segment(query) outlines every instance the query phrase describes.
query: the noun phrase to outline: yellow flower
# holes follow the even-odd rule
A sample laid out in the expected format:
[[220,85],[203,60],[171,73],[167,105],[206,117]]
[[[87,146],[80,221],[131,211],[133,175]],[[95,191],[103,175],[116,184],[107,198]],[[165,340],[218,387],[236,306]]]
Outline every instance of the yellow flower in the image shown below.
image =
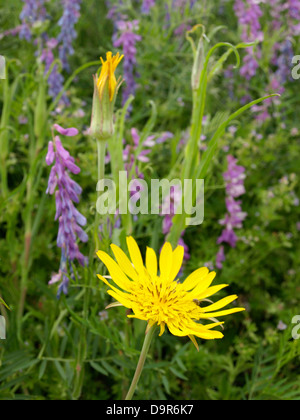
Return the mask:
[[106,57],[106,62],[100,57],[102,63],[102,67],[100,75],[97,81],[97,86],[99,94],[100,100],[103,98],[103,93],[106,86],[108,86],[109,98],[111,102],[113,101],[117,87],[118,83],[115,76],[115,72],[117,67],[123,58],[118,52],[114,57],[111,52],[107,52]]
[[111,138],[114,133],[114,107],[118,91],[122,83],[122,78],[116,79],[115,72],[118,65],[121,61],[123,57],[118,52],[114,57],[111,52],[107,52],[105,62],[101,57],[102,65],[100,76],[94,74],[94,86],[93,101],[91,122],[90,129],[90,135],[94,138],[100,141],[105,141]]
[[[214,339],[223,338],[223,333],[212,329],[224,323],[218,321],[214,318],[245,310],[243,308],[236,308],[219,311],[224,307],[236,299],[236,295],[229,296],[209,305],[204,306],[202,302],[228,285],[224,284],[210,287],[217,273],[211,272],[205,267],[199,268],[187,277],[183,283],[179,283],[176,279],[182,264],[184,252],[183,246],[179,246],[173,251],[170,243],[165,243],[161,251],[159,259],[159,275],[158,271],[158,263],[155,251],[151,248],[147,248],[145,267],[138,245],[132,237],[127,237],[127,244],[131,260],[126,255],[117,245],[111,245],[116,261],[103,251],[98,251],[97,255],[106,266],[112,279],[118,288],[109,283],[107,279],[100,275],[97,276],[112,289],[107,292],[118,301],[107,307],[122,306],[132,309],[133,314],[128,316],[148,321],[148,329],[157,323],[160,327],[160,335],[164,333],[166,324],[172,334],[178,336],[189,336],[193,343],[198,348],[195,336],[204,339]],[[204,324],[197,322],[209,319],[215,321],[209,324]]]

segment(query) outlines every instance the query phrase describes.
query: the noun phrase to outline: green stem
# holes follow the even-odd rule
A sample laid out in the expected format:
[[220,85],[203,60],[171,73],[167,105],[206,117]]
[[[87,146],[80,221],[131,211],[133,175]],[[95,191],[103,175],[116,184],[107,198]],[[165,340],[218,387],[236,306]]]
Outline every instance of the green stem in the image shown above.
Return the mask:
[[[80,340],[76,359],[75,374],[73,391],[72,395],[72,399],[74,400],[78,400],[81,396],[84,378],[84,361],[86,357],[86,351],[87,347],[86,340],[86,327],[82,327],[81,329],[80,327]],[[89,292],[86,292],[86,297],[88,293]]]
[[[106,145],[106,141],[103,141],[97,140],[97,146],[98,168],[98,176],[97,183],[105,177],[105,161]],[[96,251],[99,250],[100,244],[99,237],[99,233],[100,215],[97,211],[97,207],[96,209],[95,224],[95,243]],[[99,191],[97,194],[97,199],[98,199],[101,193]]]
[[[117,115],[116,124],[116,130],[113,136],[108,143],[108,147],[111,158],[111,166],[113,178],[116,185],[116,197],[122,200],[119,193],[120,189],[119,181],[120,181],[119,177],[120,171],[125,171],[124,163],[123,158],[123,141],[125,126],[125,120],[127,113],[128,109],[134,98],[133,96],[130,96],[123,108]],[[127,236],[131,235],[132,231],[132,221],[130,213],[126,212],[125,214],[120,214],[121,220]],[[123,203],[119,203],[119,207],[123,207]],[[129,196],[129,193],[127,193],[127,200]]]
[[155,326],[152,326],[148,332],[146,332],[145,338],[143,346],[134,376],[130,387],[126,397],[125,400],[131,400],[133,396],[143,369],[144,365],[149,349],[153,336],[154,332],[156,328]]
[[10,111],[10,104],[11,104],[9,84],[8,83],[8,79],[4,79],[3,96],[3,107],[0,125],[0,131],[1,129],[0,138],[0,149],[1,163],[0,167],[1,175],[1,184],[2,194],[3,198],[6,198],[8,194],[7,169],[6,165],[8,153],[8,137],[7,128],[9,119]]

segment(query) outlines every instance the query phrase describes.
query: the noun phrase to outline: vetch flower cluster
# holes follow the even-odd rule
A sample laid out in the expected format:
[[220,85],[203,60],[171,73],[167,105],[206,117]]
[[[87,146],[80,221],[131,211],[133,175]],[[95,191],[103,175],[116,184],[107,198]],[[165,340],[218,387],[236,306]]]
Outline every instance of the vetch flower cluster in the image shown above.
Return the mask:
[[80,8],[81,0],[63,0],[62,2],[64,10],[61,18],[57,24],[61,27],[61,31],[58,37],[58,42],[60,43],[59,52],[59,56],[61,60],[64,69],[69,70],[68,57],[74,54],[73,41],[77,36],[75,26],[80,16]]
[[123,154],[123,158],[126,165],[126,169],[129,170],[131,169],[134,163],[135,159],[139,161],[147,164],[150,160],[148,156],[151,152],[151,150],[156,144],[160,144],[164,143],[168,139],[173,137],[173,134],[169,132],[165,132],[158,136],[154,135],[149,136],[143,143],[138,155],[136,152],[140,148],[141,138],[136,128],[131,128],[131,135],[133,144],[127,144],[124,149]]
[[277,68],[275,75],[280,85],[284,84],[286,81],[291,79],[291,74],[290,67],[291,61],[294,55],[293,46],[293,37],[300,34],[300,0],[294,0],[284,1],[280,0],[273,0],[271,13],[272,19],[272,23],[271,25],[274,31],[282,31],[281,43],[279,39],[273,46],[273,51],[272,64]]
[[299,35],[300,33],[300,0],[287,0],[288,7],[290,19],[292,20],[292,30],[294,31],[295,35]]
[[[55,64],[52,69],[49,75],[48,80],[48,93],[54,100],[63,88],[64,78],[59,71],[57,63]],[[45,75],[48,73],[55,59],[53,51],[58,45],[58,39],[52,38],[46,42],[46,46],[43,48],[42,53],[40,57],[41,62],[45,63]],[[68,104],[69,102],[67,96],[64,94],[62,97],[61,102]]]
[[[88,242],[88,236],[81,227],[86,225],[86,219],[75,207],[73,203],[79,203],[79,197],[82,191],[81,187],[69,177],[68,171],[74,174],[80,173],[80,168],[75,164],[75,160],[68,151],[64,149],[59,136],[55,136],[53,140],[49,142],[46,162],[49,166],[54,163],[51,170],[46,193],[52,195],[55,193],[56,205],[56,211],[55,220],[59,220],[59,227],[57,239],[57,245],[61,250],[61,260],[59,273],[54,275],[49,283],[52,284],[61,281],[58,291],[58,297],[62,292],[67,295],[69,281],[68,274],[68,264],[72,276],[72,266],[70,263],[76,259],[84,266],[88,261],[79,250],[78,244],[76,243],[77,237],[83,242]],[[74,136],[78,134],[78,130],[74,128],[65,129],[56,124],[53,128],[62,135],[69,136]]]
[[[227,195],[226,200],[226,207],[228,212],[225,217],[219,223],[225,227],[217,241],[218,244],[225,243],[229,244],[231,247],[235,247],[238,238],[234,230],[242,228],[242,224],[248,213],[243,212],[241,206],[241,201],[235,199],[245,193],[244,181],[245,177],[245,168],[237,164],[237,160],[231,155],[227,155],[228,169],[223,175],[226,185],[226,191]],[[219,269],[223,267],[223,263],[225,260],[224,246],[221,246],[216,258],[216,265]]]
[[115,48],[121,48],[125,57],[124,60],[124,78],[126,85],[123,91],[123,103],[124,105],[130,95],[134,95],[136,90],[136,82],[135,80],[137,76],[135,70],[137,63],[136,56],[137,52],[136,45],[137,42],[141,41],[141,36],[136,33],[138,26],[138,20],[131,21],[119,20],[116,25],[118,32],[118,36],[115,37],[113,44]]
[[[268,0],[269,8],[259,5],[267,2],[264,0],[236,0],[234,8],[237,17],[242,30],[242,40],[245,42],[259,41],[260,42],[264,40],[264,35],[261,29],[260,20],[264,13],[269,22],[270,40],[277,33],[281,33],[281,37],[272,46],[272,54],[271,63],[275,67],[275,71],[271,75],[268,90],[283,93],[285,89],[284,85],[287,81],[292,80],[291,73],[291,62],[294,55],[293,46],[293,38],[300,34],[300,0]],[[247,54],[244,59],[244,64],[241,68],[240,72],[243,77],[248,80],[255,76],[258,66],[258,61],[261,55],[261,49],[257,47],[257,52],[255,56],[253,49],[249,48]],[[270,117],[270,104],[274,103],[274,99],[270,99],[263,104],[253,109],[254,112],[258,112],[257,120],[264,121]]]
[[[173,251],[170,243],[165,243],[160,253],[159,262],[153,249],[147,247],[145,265],[139,248],[135,240],[131,237],[127,237],[127,244],[130,258],[117,246],[112,243],[111,248],[116,259],[116,261],[103,251],[97,251],[98,258],[106,265],[114,285],[101,275],[97,276],[111,288],[106,292],[118,301],[107,307],[124,306],[132,310],[133,314],[128,315],[129,318],[136,318],[148,322],[147,331],[155,325],[160,326],[160,336],[164,333],[166,325],[174,336],[188,336],[198,349],[198,345],[195,336],[204,339],[218,339],[223,337],[222,332],[213,329],[222,323],[214,318],[242,311],[245,308],[235,308],[224,310],[220,310],[238,298],[235,294],[224,298],[215,303],[204,305],[208,298],[227,286],[223,284],[210,287],[217,273],[211,272],[205,267],[199,268],[187,277],[183,283],[177,282],[177,276],[182,264],[184,253],[183,247],[179,246]],[[205,320],[212,320],[212,323],[206,324]]]
[[155,5],[155,0],[143,0],[141,8],[141,12],[144,14],[149,14],[152,7],[153,8]]
[[14,28],[10,29],[9,29],[1,33],[0,34],[0,40],[1,40],[5,37],[10,36],[14,36],[19,35],[21,30],[22,30],[22,25],[19,25]]
[[22,23],[21,28],[19,32],[19,37],[28,41],[30,41],[32,37],[32,33],[31,31],[32,27],[36,22],[44,20],[46,16],[46,10],[44,6],[45,0],[22,0],[24,4],[23,8],[20,14],[20,19]]
[[[54,50],[58,47],[58,53],[62,64],[62,68],[68,71],[70,70],[68,61],[68,57],[74,53],[73,42],[77,35],[75,30],[75,26],[80,16],[80,8],[81,0],[62,0],[63,12],[62,16],[58,22],[61,30],[57,38],[50,38],[48,33],[44,32],[39,36],[38,43],[36,39],[32,40],[32,29],[36,23],[44,21],[48,18],[47,11],[45,7],[46,0],[23,0],[24,6],[20,15],[21,23],[20,27],[15,28],[15,32],[18,33],[21,39],[25,39],[39,45],[40,49],[37,53],[41,62],[45,62],[45,74],[47,73],[55,59]],[[54,100],[61,91],[63,86],[64,77],[60,74],[58,65],[55,64],[48,78],[49,94]],[[61,103],[68,105],[69,101],[65,93],[61,99]]]
[[[234,10],[239,20],[239,23],[242,29],[242,40],[247,43],[255,41],[262,41],[264,37],[264,33],[261,29],[260,19],[263,14],[258,1],[256,0],[235,0]],[[244,64],[241,68],[240,72],[242,76],[249,80],[254,76],[259,65],[257,59],[253,51],[253,47],[247,50],[247,54],[244,59]]]

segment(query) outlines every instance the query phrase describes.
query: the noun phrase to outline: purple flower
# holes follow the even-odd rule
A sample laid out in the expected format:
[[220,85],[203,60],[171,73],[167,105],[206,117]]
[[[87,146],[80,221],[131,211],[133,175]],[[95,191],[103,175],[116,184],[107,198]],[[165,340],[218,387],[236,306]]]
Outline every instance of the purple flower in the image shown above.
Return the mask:
[[[150,160],[148,156],[151,152],[151,148],[157,144],[161,144],[167,141],[168,139],[173,138],[173,134],[169,132],[164,132],[158,135],[151,135],[143,142],[142,147],[138,155],[136,157],[136,152],[140,145],[140,136],[136,128],[132,128],[131,131],[132,143],[125,145],[123,152],[123,158],[125,165],[126,170],[130,171],[136,159],[137,160],[144,163],[148,163]],[[106,157],[105,162],[107,165],[110,161],[110,157],[109,152]],[[123,140],[124,145],[126,140]]]
[[14,36],[19,35],[21,30],[23,29],[22,26],[23,25],[19,25],[14,28],[7,30],[2,33],[0,33],[0,40],[7,36]]
[[[135,153],[135,152],[138,148],[140,144],[140,136],[135,128],[131,128],[131,134],[133,142],[133,145],[126,145],[123,152],[123,158],[125,162],[130,163],[131,160],[134,159]],[[146,139],[143,144],[143,149],[140,152],[136,157],[138,161],[146,163],[150,160],[147,156],[147,155],[151,153],[151,149],[148,149],[144,148],[145,146],[150,148],[154,146],[155,145],[155,141],[154,140],[155,136],[151,136]]]
[[[235,229],[242,229],[242,222],[246,219],[247,213],[243,212],[241,207],[242,201],[235,199],[245,193],[244,181],[245,177],[245,168],[237,164],[237,160],[231,155],[227,156],[228,167],[227,171],[223,175],[226,185],[226,203],[227,213],[223,219],[219,221],[220,225],[225,226],[220,236],[217,241],[217,244],[228,243],[233,249],[236,245],[238,238],[235,232]],[[216,257],[216,265],[218,268],[222,268],[222,264],[225,260],[224,246],[221,246]]]
[[32,37],[31,28],[36,22],[45,20],[46,15],[46,11],[44,6],[45,0],[22,0],[24,4],[23,8],[20,15],[20,19],[22,23],[21,28],[19,32],[19,37],[28,41],[30,41]]
[[[54,100],[63,88],[63,84],[64,80],[63,76],[59,73],[57,65],[54,65],[50,74],[48,78],[48,93]],[[41,62],[44,62],[45,66],[45,74],[47,74],[52,64],[55,59],[53,51],[58,45],[58,41],[54,38],[47,41],[46,46],[42,51],[40,58]],[[61,102],[67,105],[69,103],[68,99],[65,94],[61,97]]]
[[[279,0],[235,0],[234,10],[242,30],[242,39],[244,42],[263,41],[264,37],[263,33],[261,29],[260,19],[263,15],[263,11],[269,11],[270,15],[265,18],[268,18],[270,31],[282,33],[281,41],[275,43],[272,47],[273,56],[271,62],[276,68],[274,75],[278,80],[281,85],[291,79],[290,63],[294,53],[292,45],[293,37],[300,34],[300,0],[289,0],[285,1]],[[256,72],[259,65],[258,60],[261,54],[260,48],[256,54],[249,48],[245,57],[240,72],[243,77],[248,80],[252,79]],[[269,117],[267,107],[265,107],[258,119],[262,121]],[[269,3],[270,7],[269,9],[259,5],[262,3]]]
[[224,251],[224,246],[221,246],[219,249],[219,250],[216,257],[216,266],[218,269],[222,269],[223,267],[223,263],[226,259]]
[[[263,14],[261,9],[257,0],[235,0],[234,10],[236,15],[238,18],[240,27],[242,28],[242,40],[247,43],[255,41],[262,41],[264,38],[264,34],[261,29],[260,20]],[[244,65],[242,66],[240,71],[242,76],[249,80],[255,75],[258,67],[258,63],[253,51],[251,47],[247,49],[247,54],[244,58]]]
[[123,104],[126,102],[130,95],[134,95],[136,90],[136,84],[135,79],[137,76],[135,69],[137,64],[136,57],[137,51],[136,47],[136,43],[142,40],[140,35],[136,34],[138,27],[138,20],[131,21],[127,21],[121,20],[117,21],[116,25],[119,35],[114,37],[115,38],[113,44],[115,48],[121,48],[124,55],[124,78],[127,86],[123,90]]
[[[58,23],[61,27],[61,31],[57,39],[53,38],[49,39],[48,34],[44,32],[39,38],[39,42],[32,40],[32,33],[31,29],[36,22],[43,21],[47,18],[47,12],[44,6],[47,0],[23,0],[24,4],[20,17],[22,23],[18,31],[21,39],[25,39],[41,46],[41,50],[37,52],[41,61],[45,64],[45,73],[47,75],[55,59],[54,50],[58,47],[59,56],[61,60],[64,69],[69,70],[68,60],[68,56],[74,53],[72,43],[76,35],[74,27],[80,15],[79,13],[81,0],[61,0],[64,8],[63,14]],[[60,74],[58,65],[54,65],[47,79],[49,89],[48,93],[54,100],[63,88],[64,77]],[[69,105],[69,101],[65,93],[61,98],[60,102],[65,105]]]
[[[296,21],[296,24],[293,29],[298,28],[299,28],[300,16],[300,1],[298,0],[287,0],[287,4],[289,12],[289,15],[291,19]],[[299,34],[298,32],[297,35]]]
[[281,85],[289,80],[293,80],[291,76],[290,66],[294,53],[292,44],[291,39],[286,39],[281,43],[275,43],[273,50],[274,54],[273,57],[272,62],[277,68],[275,74],[277,81],[278,79],[278,83],[277,90]]
[[59,125],[58,124],[54,124],[54,126],[53,126],[56,131],[62,135],[66,136],[70,136],[71,137],[75,136],[80,132],[75,128],[69,128],[65,129]]
[[141,5],[141,10],[143,14],[149,14],[151,9],[151,8],[155,6],[155,0],[143,0],[142,7]]
[[248,51],[247,55],[244,57],[243,62],[244,63],[240,70],[240,72],[241,76],[248,80],[252,79],[256,74],[256,72],[259,66],[258,62],[254,55],[253,51],[251,49],[247,49]]
[[[87,242],[88,236],[81,227],[86,225],[86,219],[75,207],[73,203],[79,203],[79,197],[82,191],[81,187],[74,181],[70,177],[68,171],[74,174],[80,173],[80,168],[75,164],[75,160],[63,146],[59,137],[57,135],[53,141],[49,142],[46,162],[48,166],[53,165],[50,174],[46,193],[52,195],[55,193],[56,207],[56,213],[55,218],[59,223],[59,227],[57,239],[57,245],[62,251],[59,273],[52,276],[50,284],[61,281],[58,291],[58,298],[62,291],[65,295],[68,290],[69,279],[67,275],[68,270],[67,268],[68,264],[72,276],[72,267],[70,263],[76,259],[84,266],[87,262],[87,258],[82,255],[76,242],[77,238],[83,242]],[[75,129],[64,129],[56,124],[54,128],[60,132],[67,132],[69,136],[75,135],[79,132]]]
[[61,31],[58,36],[58,40],[60,44],[59,51],[59,56],[61,60],[64,70],[65,68],[68,72],[70,69],[67,57],[74,54],[73,41],[77,36],[77,34],[75,30],[75,26],[80,16],[80,8],[81,0],[62,0],[63,5],[64,9],[63,14],[61,18],[57,24],[61,27]]

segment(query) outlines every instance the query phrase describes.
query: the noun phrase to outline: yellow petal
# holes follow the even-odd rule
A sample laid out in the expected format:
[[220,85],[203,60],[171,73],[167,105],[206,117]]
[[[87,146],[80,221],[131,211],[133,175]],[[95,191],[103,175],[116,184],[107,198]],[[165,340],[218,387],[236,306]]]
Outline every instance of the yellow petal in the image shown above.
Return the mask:
[[223,325],[225,323],[223,322],[214,322],[216,323],[212,323],[204,326],[207,328],[205,329],[209,330],[216,327],[217,326]]
[[128,248],[131,259],[132,262],[135,268],[140,274],[144,274],[144,266],[143,261],[140,250],[136,242],[132,236],[126,238]]
[[147,270],[151,277],[155,278],[157,275],[157,271],[158,267],[157,258],[155,251],[151,248],[147,247],[146,254],[146,266]]
[[97,251],[97,255],[101,261],[105,264],[114,282],[120,287],[125,290],[131,290],[132,288],[132,283],[127,277],[118,265],[109,255],[102,251]]
[[97,277],[101,280],[107,285],[111,288],[116,291],[119,291],[119,289],[118,289],[114,286],[109,283],[107,279],[99,274],[97,274]]
[[163,322],[161,322],[160,327],[160,331],[159,336],[160,336],[164,333],[165,329],[165,323]]
[[200,324],[196,324],[196,327],[190,330],[193,335],[195,335],[200,338],[209,339],[220,339],[224,337],[224,335],[219,331],[211,330],[205,326],[205,328],[203,328],[204,326]]
[[207,276],[209,272],[208,268],[204,267],[203,267],[196,270],[187,277],[183,283],[183,289],[187,291],[193,289],[201,280]]
[[159,262],[160,272],[160,276],[164,278],[165,279],[169,279],[170,274],[172,266],[173,258],[173,253],[171,244],[167,241],[163,246],[161,250]]
[[234,308],[230,309],[217,312],[207,313],[202,313],[201,316],[202,319],[205,319],[213,317],[218,317],[227,315],[243,311],[246,309],[244,308]]
[[225,306],[226,306],[233,301],[237,299],[238,296],[236,295],[232,295],[224,298],[211,305],[201,308],[201,311],[207,312],[210,311],[214,311],[224,307]]
[[172,281],[175,279],[179,272],[181,268],[184,256],[184,247],[179,245],[173,252],[173,259],[172,266],[170,274],[170,281]]
[[133,318],[145,321],[149,320],[148,319],[147,317],[141,315],[131,314],[126,316],[129,318]]
[[125,297],[123,292],[122,296],[120,293],[116,293],[116,292],[112,290],[108,290],[107,293],[110,295],[124,306],[130,309],[132,308],[132,302]]
[[228,286],[227,284],[220,284],[222,285],[218,285],[207,288],[204,292],[200,293],[197,298],[199,300],[204,299],[211,296],[215,294],[219,291]]
[[216,275],[216,273],[214,272],[210,272],[206,277],[202,278],[198,285],[189,293],[189,295],[191,298],[192,299],[196,298],[202,293],[207,290],[208,287],[210,286]]
[[[107,279],[102,276],[98,274],[97,275],[99,279],[100,279],[112,289],[112,292],[113,290],[115,294],[126,299],[128,299],[127,296],[131,296],[127,294],[118,289],[112,285],[107,281]],[[109,293],[109,291],[106,292]]]
[[117,246],[113,244],[111,244],[111,248],[120,267],[124,272],[127,275],[132,279],[136,281],[138,278],[138,276],[128,257],[126,255],[122,249]]
[[168,323],[168,327],[170,331],[173,335],[180,336],[185,336],[194,335],[200,338],[207,339],[223,338],[223,334],[218,331],[213,331],[207,330],[202,326],[195,324],[195,327],[190,329],[191,328],[187,328],[183,330],[180,330],[173,325]]
[[106,62],[100,57],[102,64],[100,75],[97,81],[97,85],[100,99],[102,99],[104,90],[108,85],[109,98],[112,103],[115,93],[117,86],[117,81],[115,76],[115,72],[118,65],[123,58],[123,54],[122,56],[118,53],[114,57],[111,52],[107,52],[106,57]]

